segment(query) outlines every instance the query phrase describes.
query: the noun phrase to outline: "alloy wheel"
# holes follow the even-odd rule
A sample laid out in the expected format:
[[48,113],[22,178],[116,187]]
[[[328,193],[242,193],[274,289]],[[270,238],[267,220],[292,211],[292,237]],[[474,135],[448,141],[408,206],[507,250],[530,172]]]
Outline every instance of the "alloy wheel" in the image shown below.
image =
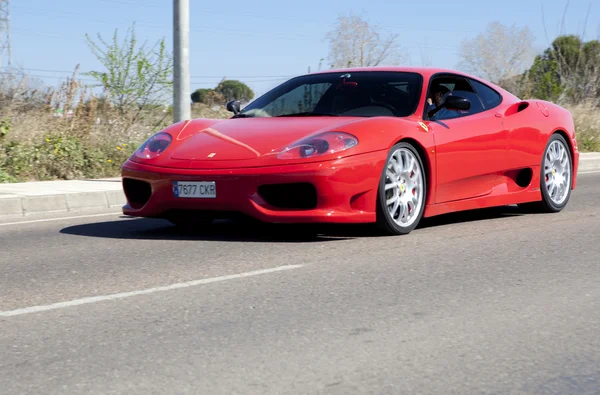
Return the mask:
[[544,168],[544,184],[550,200],[556,205],[561,205],[567,199],[570,186],[571,186],[571,166],[569,153],[567,148],[561,140],[554,140],[549,145],[545,153]]
[[394,151],[387,162],[385,178],[385,193],[387,213],[392,220],[400,227],[410,227],[418,217],[422,207],[424,194],[424,184],[422,171],[419,161],[411,150],[401,147]]

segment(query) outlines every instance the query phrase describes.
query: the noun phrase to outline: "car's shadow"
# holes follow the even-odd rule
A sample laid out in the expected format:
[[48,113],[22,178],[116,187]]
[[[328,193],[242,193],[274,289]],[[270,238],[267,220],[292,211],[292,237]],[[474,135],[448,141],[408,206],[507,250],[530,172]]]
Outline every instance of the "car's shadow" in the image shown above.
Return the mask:
[[123,239],[160,240],[194,240],[240,242],[285,242],[289,243],[320,242],[346,239],[347,237],[324,234],[316,229],[314,225],[295,225],[267,224],[251,221],[234,221],[230,220],[224,221],[218,220],[209,226],[200,224],[196,227],[191,226],[184,229],[175,226],[165,220],[155,219],[133,219],[123,216],[122,220],[93,223],[66,227],[60,231],[64,234],[93,237]]
[[[164,220],[154,219],[133,219],[124,216],[122,220],[91,223],[66,227],[60,231],[64,234],[92,237],[122,239],[155,240],[197,240],[231,242],[275,242],[298,243],[336,241],[356,238],[381,237],[381,234],[374,225],[304,225],[266,224],[254,221],[217,221],[208,227],[200,225],[196,228],[182,230]],[[430,218],[425,218],[412,234],[417,234],[424,229],[476,221],[485,221],[516,216],[524,214],[518,208],[510,206],[496,208],[482,209],[449,214]]]
[[505,206],[471,210],[446,214],[429,218],[424,218],[416,229],[422,229],[469,222],[491,220],[533,214],[533,212],[528,212],[523,209],[518,207],[516,206]]

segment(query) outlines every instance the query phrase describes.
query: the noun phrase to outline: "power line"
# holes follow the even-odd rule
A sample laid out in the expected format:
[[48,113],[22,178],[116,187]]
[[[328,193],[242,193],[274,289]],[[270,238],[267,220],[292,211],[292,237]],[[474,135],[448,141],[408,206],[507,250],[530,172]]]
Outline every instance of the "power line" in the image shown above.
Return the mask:
[[[267,79],[268,80],[272,79],[274,80],[290,78],[297,76],[295,75],[236,75],[232,76],[214,75],[192,75],[191,78],[194,79],[223,79],[225,76],[229,79],[253,79],[258,78],[263,80]],[[52,73],[73,74],[73,70],[63,70],[49,69],[27,68],[19,68],[19,70],[32,71],[37,72]],[[7,68],[1,68],[5,70]]]
[[[246,30],[225,28],[203,28],[191,27],[189,32],[206,33],[213,33],[237,35],[242,34],[246,36],[264,37],[266,35],[270,38],[294,41],[301,41],[305,40],[304,35],[294,34],[285,34],[269,32],[250,32]],[[46,17],[51,11],[54,15],[54,18],[71,19],[75,17],[81,20],[84,19],[89,22],[105,24],[125,23],[129,24],[132,21],[122,19],[100,20],[87,18],[87,14],[63,11],[56,13],[50,10],[37,9],[33,11],[29,8],[24,7],[20,14],[35,16],[42,16]],[[480,30],[421,26],[396,25],[394,26],[380,26],[380,27],[393,30],[401,29],[446,32],[480,32]],[[236,13],[235,16],[243,16],[251,18],[268,19],[277,19],[293,21],[305,23],[317,23],[317,21],[277,16],[269,16],[250,14],[242,14]],[[168,25],[142,20],[137,20],[136,25],[141,27],[164,30]],[[228,16],[231,15],[218,11],[202,11],[209,14]],[[135,5],[132,3],[125,3],[114,1],[111,3]]]
[[[305,41],[304,37],[300,35],[290,35],[268,32],[251,32],[239,29],[226,29],[220,28],[216,29],[212,28],[200,28],[195,27],[190,28],[190,32],[208,34],[218,33],[220,35],[234,35],[238,36],[241,34],[248,37],[259,37],[263,38],[267,36],[271,39],[278,39],[286,41]],[[127,21],[123,20],[111,19],[110,21],[104,20],[86,18],[86,15],[79,13],[61,12],[52,17],[55,19],[64,19],[71,20],[74,18],[91,22],[102,24],[114,25],[119,23],[124,24],[131,24],[131,20]],[[166,30],[164,24],[158,24],[145,21],[141,21],[140,23],[136,22],[136,26],[152,29],[162,30]],[[39,12],[33,12],[29,10],[19,12],[24,15],[39,16],[46,17],[50,11],[44,12],[38,9]]]
[[[59,75],[26,74],[24,74],[23,77],[38,79],[45,79],[62,80],[70,77],[71,76]],[[246,80],[245,82],[248,84],[271,82],[276,83],[284,81],[288,79],[288,76],[283,78],[260,79],[258,80]],[[215,87],[218,83],[218,81],[195,81],[191,80],[191,85],[196,86],[210,86]],[[94,79],[88,78],[75,78],[76,81],[80,81],[91,85],[98,86],[103,86],[100,82]],[[16,69],[13,68],[11,71],[0,71],[0,75],[13,75],[17,74]],[[18,70],[24,70],[23,68]]]
[[[23,77],[35,78],[44,79],[54,79],[61,80],[66,78],[68,77],[62,76],[41,75],[37,74],[25,74],[27,75],[23,75]],[[10,75],[14,76],[17,74],[13,68],[12,71],[0,71],[0,75]],[[91,79],[79,78],[75,79],[84,82],[98,82],[98,81]]]
[[[20,12],[24,14],[46,16],[51,12],[55,14],[59,18],[67,18],[78,17],[92,22],[107,23],[121,22],[112,18],[110,21],[102,20],[89,20],[86,15],[65,11],[56,13],[55,10],[45,10],[36,9],[33,13],[30,8],[21,8],[17,5]],[[270,82],[280,81],[294,77],[296,75],[244,75],[242,76],[227,76],[228,79],[244,79],[247,83]],[[219,80],[225,77],[221,75],[190,75],[190,82],[195,85],[209,85],[219,83],[207,81],[212,79]],[[197,28],[189,30],[197,32],[206,32],[222,34],[233,34],[237,35],[242,34],[246,36],[253,34],[246,31],[237,29],[200,29]],[[439,45],[412,45],[403,47],[405,48],[434,49],[444,51],[455,51],[458,47]],[[271,38],[281,38],[289,40],[305,40],[304,36],[296,34],[275,36],[272,32],[254,32],[259,34],[266,34]],[[278,19],[295,20],[300,22],[315,23],[315,20],[304,20],[293,18],[274,16],[266,16],[245,14],[244,16],[266,19]],[[23,70],[45,73],[57,73],[72,74],[72,71],[64,70],[32,69],[23,68]],[[136,3],[128,1],[108,0],[98,0],[102,2],[134,6]],[[163,24],[139,24],[135,23],[139,26],[158,29],[163,29],[167,26]],[[28,34],[52,37],[49,31],[40,32],[26,30],[27,35]],[[447,29],[425,28],[425,30],[453,30],[457,31],[459,29]],[[62,32],[52,36],[59,38],[68,35]],[[155,4],[146,4],[145,6],[154,7],[158,8],[162,6]],[[40,76],[40,78],[62,78],[53,76]],[[225,14],[220,12],[206,11],[207,13],[218,14]],[[9,0],[0,0],[3,3],[8,3]],[[401,26],[395,26],[395,28],[404,28]],[[127,21],[121,20],[123,24]],[[0,64],[0,71],[2,68],[2,64]]]
[[[219,15],[229,17],[234,17],[251,18],[267,20],[278,20],[296,22],[315,25],[322,25],[329,22],[312,19],[306,19],[293,17],[274,15],[263,15],[241,12],[239,12],[239,9],[235,9],[235,13],[230,13],[222,11],[216,11],[202,8],[201,11],[203,15]],[[431,31],[450,32],[479,33],[481,30],[469,28],[452,28],[436,27],[420,25],[409,26],[405,25],[396,25],[392,26],[386,25],[377,25],[380,27],[387,29],[397,29],[420,30]],[[100,2],[121,5],[138,6],[139,4],[135,2],[119,0],[96,0]],[[145,3],[144,8],[163,8],[163,6],[156,4],[149,4]]]
[[[306,41],[305,37],[299,35],[295,36],[289,35],[280,35],[276,36],[271,33],[261,32],[252,34],[241,30],[207,29],[190,28],[190,32],[206,34],[233,35],[238,36],[259,37],[263,38],[267,36],[273,39],[280,39],[284,41]],[[401,45],[401,49],[420,49],[424,48],[430,50],[449,52],[456,52],[461,47],[458,45],[448,45],[416,44],[412,45]],[[36,32],[25,29],[18,29],[18,28],[13,31],[21,31],[26,34],[63,40],[64,36],[73,38],[71,34],[60,32],[51,32],[47,31],[41,32]],[[139,26],[149,28],[160,28],[156,24],[155,26],[136,23],[136,26]],[[110,22],[103,21],[100,23],[108,23]],[[68,17],[63,18],[70,19]]]

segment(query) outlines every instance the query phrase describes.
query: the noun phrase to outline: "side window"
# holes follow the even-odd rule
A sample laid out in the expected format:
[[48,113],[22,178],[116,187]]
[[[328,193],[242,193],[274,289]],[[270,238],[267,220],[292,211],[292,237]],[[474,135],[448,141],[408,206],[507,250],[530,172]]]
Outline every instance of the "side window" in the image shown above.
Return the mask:
[[[443,108],[430,118],[433,120],[439,120],[463,117],[481,112],[485,110],[484,106],[477,94],[474,90],[472,86],[466,78],[454,75],[442,75],[434,78],[430,85],[430,89],[427,96],[427,102],[425,108],[426,113],[431,110],[442,104],[448,95],[460,96],[466,98],[471,102],[471,108],[467,111],[459,111]],[[425,119],[428,119],[425,113]]]
[[486,110],[493,108],[497,106],[501,103],[502,99],[501,95],[491,88],[475,80],[470,80],[471,84],[473,85],[482,101],[484,105]]

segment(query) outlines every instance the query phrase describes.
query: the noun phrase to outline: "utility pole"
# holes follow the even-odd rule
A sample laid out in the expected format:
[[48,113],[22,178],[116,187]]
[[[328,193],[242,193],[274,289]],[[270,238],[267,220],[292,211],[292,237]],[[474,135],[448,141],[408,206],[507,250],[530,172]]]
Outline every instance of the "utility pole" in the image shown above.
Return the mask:
[[174,113],[174,122],[191,119],[191,106],[189,52],[189,27],[190,23],[189,10],[189,0],[173,0],[173,28],[174,50],[174,95],[173,99]]
[[[9,0],[0,0],[0,68],[4,68],[6,66],[10,69],[12,65],[11,43],[10,26],[10,13]],[[6,55],[6,61],[4,60]]]

